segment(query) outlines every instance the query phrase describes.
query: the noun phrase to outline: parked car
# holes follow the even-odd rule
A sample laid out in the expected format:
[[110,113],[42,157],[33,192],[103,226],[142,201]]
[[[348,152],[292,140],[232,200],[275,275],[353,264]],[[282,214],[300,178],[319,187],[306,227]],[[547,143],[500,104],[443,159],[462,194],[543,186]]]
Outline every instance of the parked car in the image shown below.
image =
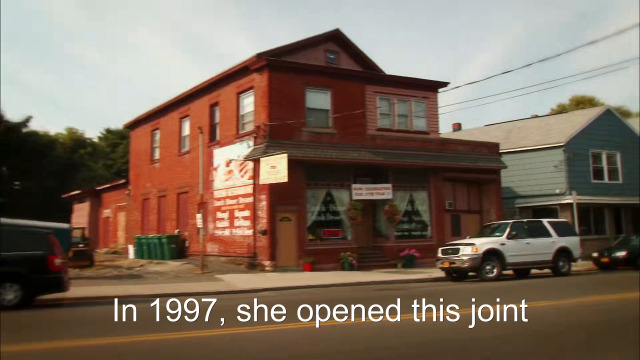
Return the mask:
[[483,225],[477,234],[466,239],[450,242],[439,248],[438,253],[437,267],[442,270],[449,279],[453,281],[463,280],[471,273],[476,273],[481,280],[489,281],[498,279],[504,270],[512,270],[517,277],[528,277],[532,269],[550,269],[556,277],[570,275],[572,262],[576,262],[581,254],[580,240],[572,225],[568,221],[559,219],[530,219],[528,220],[512,220],[495,222]]
[[47,294],[65,292],[69,289],[68,271],[63,251],[58,241],[51,231],[41,230],[9,225],[1,225],[0,230],[0,304],[1,308],[12,308],[29,305],[35,297]]
[[640,235],[620,235],[612,245],[591,254],[591,258],[594,265],[601,269],[608,269],[620,267],[635,267],[640,269]]

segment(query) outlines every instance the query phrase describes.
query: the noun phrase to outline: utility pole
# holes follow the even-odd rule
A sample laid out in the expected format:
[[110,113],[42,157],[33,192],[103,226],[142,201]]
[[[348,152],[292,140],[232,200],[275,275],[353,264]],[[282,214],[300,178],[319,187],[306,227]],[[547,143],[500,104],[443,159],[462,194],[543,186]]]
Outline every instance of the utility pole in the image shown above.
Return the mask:
[[202,126],[198,126],[199,140],[199,207],[198,205],[199,211],[197,217],[198,217],[198,221],[200,248],[200,273],[205,273],[205,267],[206,269],[204,258],[205,249],[204,238],[203,210],[204,202],[204,183],[203,178],[204,156],[204,138]]

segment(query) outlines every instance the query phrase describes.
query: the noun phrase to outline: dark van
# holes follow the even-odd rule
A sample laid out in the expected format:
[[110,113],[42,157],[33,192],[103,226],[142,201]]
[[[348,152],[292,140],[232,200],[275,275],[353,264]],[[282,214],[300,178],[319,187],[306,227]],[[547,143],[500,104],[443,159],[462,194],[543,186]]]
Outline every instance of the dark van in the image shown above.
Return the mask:
[[59,243],[51,231],[1,224],[0,229],[0,307],[5,308],[12,308],[29,305],[35,297],[43,295],[68,291],[69,287],[68,273],[65,256]]

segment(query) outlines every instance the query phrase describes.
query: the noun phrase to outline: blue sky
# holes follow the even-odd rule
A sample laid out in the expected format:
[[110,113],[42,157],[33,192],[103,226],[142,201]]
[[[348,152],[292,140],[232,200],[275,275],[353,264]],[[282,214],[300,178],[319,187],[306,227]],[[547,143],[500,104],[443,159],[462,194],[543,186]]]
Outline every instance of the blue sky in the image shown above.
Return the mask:
[[[17,119],[32,114],[32,128],[56,132],[70,126],[83,130],[89,136],[97,136],[105,127],[119,127],[140,114],[261,51],[333,29],[339,28],[389,74],[447,81],[453,86],[500,72],[568,49],[638,22],[640,10],[638,0],[472,1],[329,1],[319,2],[285,1],[187,1],[2,0],[0,12],[0,105],[8,118]],[[611,74],[523,97],[439,116],[441,132],[449,132],[454,121],[468,128],[546,113],[556,104],[575,94],[592,94],[612,105],[624,105],[636,111],[640,105],[640,75],[637,62],[633,66]],[[438,95],[441,106],[561,77],[638,56],[640,52],[639,32],[637,28],[621,35],[556,59],[478,84]],[[445,112],[478,103],[440,109]]]

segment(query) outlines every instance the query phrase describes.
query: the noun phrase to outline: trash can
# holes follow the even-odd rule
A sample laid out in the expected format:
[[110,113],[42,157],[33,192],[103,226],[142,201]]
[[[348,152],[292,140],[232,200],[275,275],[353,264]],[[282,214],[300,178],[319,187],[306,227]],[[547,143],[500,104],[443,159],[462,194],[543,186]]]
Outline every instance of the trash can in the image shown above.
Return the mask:
[[135,258],[138,259],[142,259],[142,252],[141,235],[136,235],[134,238],[135,254]]
[[179,244],[179,235],[160,235],[160,242],[162,250],[163,260],[171,260],[178,259],[180,251]]
[[148,236],[142,235],[140,237],[141,251],[140,249],[141,259],[150,259],[149,254],[150,256],[149,251]]
[[160,235],[151,235],[147,237],[148,239],[149,249],[150,255],[149,259],[158,260],[162,259],[161,254],[161,248],[159,239]]

